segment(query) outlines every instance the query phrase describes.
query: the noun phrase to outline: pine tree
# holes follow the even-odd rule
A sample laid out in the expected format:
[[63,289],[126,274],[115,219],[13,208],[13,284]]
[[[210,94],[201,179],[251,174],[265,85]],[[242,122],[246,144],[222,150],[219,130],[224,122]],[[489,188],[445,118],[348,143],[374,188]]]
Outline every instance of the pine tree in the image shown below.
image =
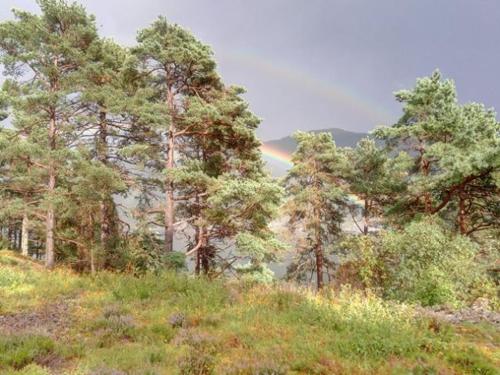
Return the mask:
[[[162,211],[166,252],[171,252],[173,248],[175,217],[176,188],[172,179],[172,173],[176,166],[176,159],[178,155],[178,149],[184,138],[189,136],[190,129],[179,129],[179,124],[186,98],[194,95],[203,96],[204,92],[218,84],[218,77],[215,71],[215,65],[210,48],[204,45],[197,40],[187,31],[177,25],[169,24],[165,18],[160,17],[149,27],[139,32],[137,46],[132,50],[141,63],[143,75],[149,80],[148,85],[155,90],[150,98],[155,102],[157,111],[143,114],[153,120],[147,127],[144,151],[154,158],[154,163],[149,163],[153,170],[154,178],[150,183],[156,181],[156,187],[164,196],[160,205],[153,207],[148,211],[155,214]],[[162,179],[157,174],[163,174]],[[156,118],[152,118],[156,113]]]
[[[405,179],[409,161],[407,154],[401,153],[392,159],[385,148],[379,147],[373,139],[365,138],[358,143],[354,149],[346,149],[346,153],[349,163],[349,167],[346,171],[345,177],[349,184],[349,188],[350,192],[362,200],[363,204],[362,211],[363,223],[362,228],[353,216],[356,225],[363,234],[368,234],[372,219],[376,217],[381,218],[384,214],[384,208],[393,203],[397,196],[403,192],[406,186]],[[358,204],[350,209],[356,213]]]
[[436,71],[429,77],[418,79],[414,89],[396,93],[396,98],[404,104],[404,113],[399,122],[392,127],[379,128],[375,134],[394,148],[405,149],[413,158],[413,166],[409,172],[408,189],[400,198],[396,205],[397,211],[410,219],[420,214],[430,215],[439,214],[446,218],[451,216],[461,234],[471,234],[480,229],[500,226],[498,199],[499,192],[498,181],[494,180],[500,168],[499,153],[500,146],[499,125],[495,118],[494,112],[478,104],[458,105],[454,82],[450,80],[442,80],[440,73]]
[[[17,132],[25,137],[30,146],[30,167],[37,170],[36,174],[40,176],[40,183],[44,185],[43,202],[45,221],[46,267],[53,268],[55,260],[56,201],[63,195],[58,189],[58,181],[67,171],[71,154],[70,147],[75,140],[74,123],[74,115],[79,111],[79,86],[74,83],[79,82],[80,67],[86,62],[86,52],[97,36],[93,17],[89,16],[82,7],[76,4],[70,4],[63,0],[37,0],[41,10],[41,16],[14,9],[15,20],[0,23],[0,41],[1,61],[5,68],[5,73],[12,78],[8,82],[10,98],[14,113],[13,124]],[[22,160],[26,160],[26,156],[21,154],[17,156]]]
[[89,61],[84,67],[82,75],[82,101],[85,107],[79,118],[79,129],[81,133],[79,144],[89,150],[88,160],[90,164],[84,170],[105,179],[99,180],[90,176],[84,181],[96,183],[88,187],[90,191],[99,192],[99,205],[97,219],[99,230],[99,246],[105,254],[111,251],[119,236],[119,219],[116,205],[113,195],[126,192],[126,181],[131,184],[130,169],[130,161],[120,154],[120,149],[134,142],[132,131],[134,120],[132,107],[140,79],[135,75],[130,76],[131,70],[130,64],[133,58],[127,50],[110,40],[101,40],[94,42],[89,51]]
[[[190,129],[191,137],[186,141],[181,150],[183,165],[174,176],[175,183],[182,189],[184,197],[188,198],[180,207],[185,214],[184,221],[193,223],[196,232],[195,241],[187,254],[196,254],[196,271],[213,274],[217,268],[220,273],[236,264],[240,266],[243,259],[248,261],[247,271],[262,272],[265,262],[273,258],[280,245],[267,226],[275,215],[281,199],[281,189],[265,172],[260,150],[260,143],[254,133],[261,121],[248,110],[248,105],[240,96],[244,91],[237,87],[230,87],[222,90],[214,89],[204,98],[194,97],[189,101],[183,121],[179,124],[182,129]],[[223,253],[226,248],[234,248],[236,253]]]
[[316,273],[316,282],[318,289],[322,289],[324,282],[324,271],[330,264],[324,255],[335,238],[339,234],[347,200],[343,176],[345,175],[346,161],[344,154],[337,149],[330,133],[308,133],[298,132],[293,136],[297,142],[297,148],[292,157],[293,166],[287,175],[285,184],[289,197],[285,205],[289,218],[289,225],[296,234],[301,234],[302,240],[298,245],[298,256],[288,271],[297,277],[304,277],[306,273]]

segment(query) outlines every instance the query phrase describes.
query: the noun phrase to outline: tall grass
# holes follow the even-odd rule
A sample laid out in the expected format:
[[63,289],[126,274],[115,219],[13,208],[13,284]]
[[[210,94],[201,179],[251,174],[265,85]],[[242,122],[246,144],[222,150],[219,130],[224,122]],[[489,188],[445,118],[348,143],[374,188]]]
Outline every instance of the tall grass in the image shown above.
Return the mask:
[[0,253],[0,299],[3,309],[0,314],[14,314],[39,308],[40,306],[72,300],[70,333],[64,336],[42,337],[27,333],[0,339],[0,373],[42,375],[54,371],[40,360],[55,354],[65,364],[67,375],[100,374],[262,374],[453,373],[495,374],[498,363],[497,336],[491,336],[494,327],[454,327],[418,316],[411,306],[383,300],[376,296],[356,293],[350,290],[318,294],[286,284],[263,286],[220,281],[214,282],[181,274],[169,273],[136,277],[125,274],[100,273],[96,276],[75,274],[63,268],[48,272],[41,267],[9,253]]

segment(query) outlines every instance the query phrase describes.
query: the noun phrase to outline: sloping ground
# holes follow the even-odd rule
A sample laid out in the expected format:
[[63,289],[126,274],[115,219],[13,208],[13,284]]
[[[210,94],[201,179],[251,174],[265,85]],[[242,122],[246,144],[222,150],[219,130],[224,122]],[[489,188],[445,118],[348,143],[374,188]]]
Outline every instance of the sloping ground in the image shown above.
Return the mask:
[[363,296],[350,292],[318,296],[283,284],[268,287],[206,281],[173,274],[137,277],[104,273],[94,277],[78,275],[62,268],[49,273],[37,264],[8,252],[0,252],[0,374],[110,374],[428,374],[496,374],[500,361],[498,344],[500,336],[497,326],[488,323],[451,325],[436,318],[427,318],[411,307],[389,303],[372,296]]

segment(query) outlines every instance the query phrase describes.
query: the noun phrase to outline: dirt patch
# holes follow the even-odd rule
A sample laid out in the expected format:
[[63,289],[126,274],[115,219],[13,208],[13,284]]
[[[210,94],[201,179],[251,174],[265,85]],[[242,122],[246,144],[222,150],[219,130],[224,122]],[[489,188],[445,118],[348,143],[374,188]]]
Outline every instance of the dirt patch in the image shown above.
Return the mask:
[[71,308],[71,303],[66,301],[59,302],[45,305],[34,311],[30,311],[4,315],[0,315],[0,334],[4,334],[9,335],[13,334],[17,335],[22,334],[34,334],[45,335],[57,339],[66,336],[71,326],[72,321]]

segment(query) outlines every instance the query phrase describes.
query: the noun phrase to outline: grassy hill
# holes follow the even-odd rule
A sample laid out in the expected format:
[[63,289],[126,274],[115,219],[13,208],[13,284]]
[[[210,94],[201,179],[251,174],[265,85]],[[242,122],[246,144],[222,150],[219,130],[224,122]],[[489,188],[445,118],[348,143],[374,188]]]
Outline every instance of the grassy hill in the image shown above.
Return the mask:
[[96,276],[80,275],[63,268],[48,272],[35,262],[5,251],[0,253],[0,374],[54,374],[288,374],[496,374],[500,359],[497,344],[500,339],[498,328],[491,325],[452,325],[420,316],[412,307],[385,302],[373,296],[364,296],[350,292],[316,294],[285,284],[263,286],[221,281],[210,282],[180,274],[145,275],[139,278],[124,274],[100,273]]

